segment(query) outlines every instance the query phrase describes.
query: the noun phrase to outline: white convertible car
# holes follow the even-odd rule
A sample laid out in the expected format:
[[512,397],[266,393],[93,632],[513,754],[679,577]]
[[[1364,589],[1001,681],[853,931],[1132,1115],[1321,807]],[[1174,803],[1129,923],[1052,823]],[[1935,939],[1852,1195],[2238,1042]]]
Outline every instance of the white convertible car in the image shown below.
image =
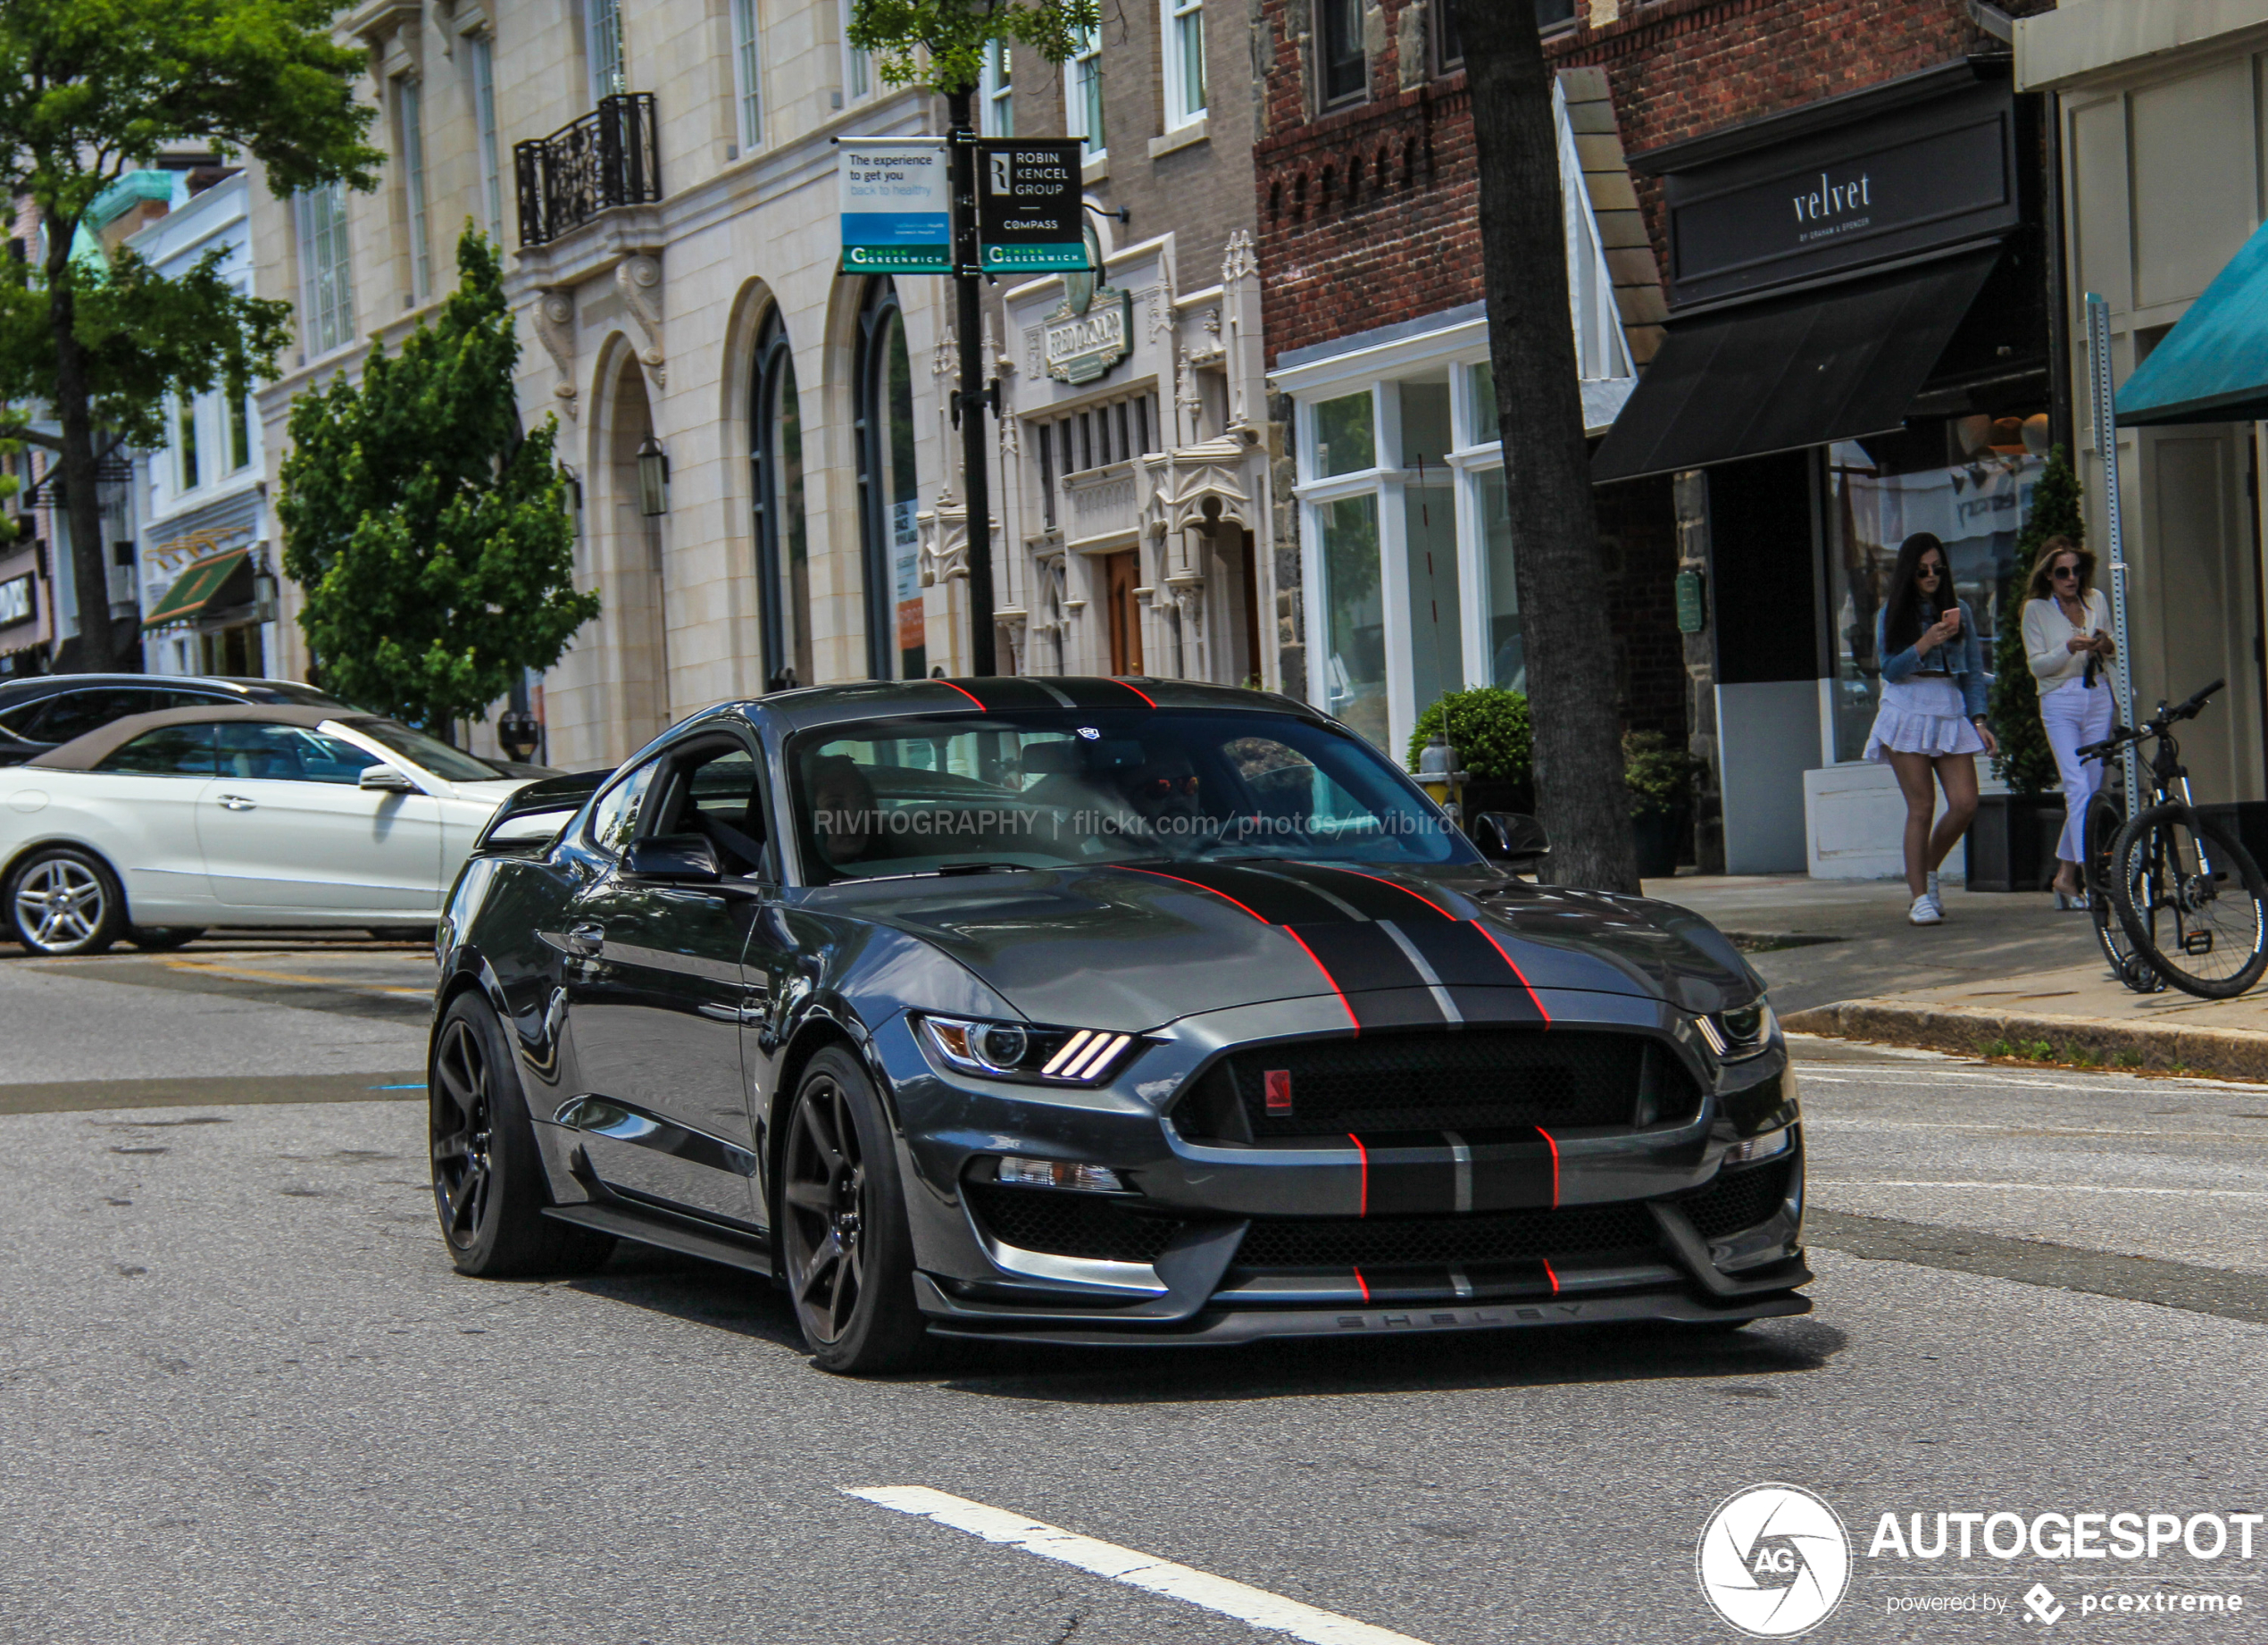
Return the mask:
[[0,910],[8,935],[38,955],[96,954],[122,938],[149,948],[178,947],[210,926],[429,927],[481,827],[524,779],[507,779],[468,756],[387,718],[305,706],[214,706],[129,715],[0,773]]

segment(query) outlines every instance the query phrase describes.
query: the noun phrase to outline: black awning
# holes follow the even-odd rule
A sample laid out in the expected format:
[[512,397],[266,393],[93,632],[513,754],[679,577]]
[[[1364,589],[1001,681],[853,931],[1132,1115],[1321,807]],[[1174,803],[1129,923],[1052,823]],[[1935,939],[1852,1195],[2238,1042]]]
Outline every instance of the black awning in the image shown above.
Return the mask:
[[1685,469],[1897,430],[2001,254],[1997,247],[1670,322],[1667,336],[1593,459],[1593,480],[1602,482]]

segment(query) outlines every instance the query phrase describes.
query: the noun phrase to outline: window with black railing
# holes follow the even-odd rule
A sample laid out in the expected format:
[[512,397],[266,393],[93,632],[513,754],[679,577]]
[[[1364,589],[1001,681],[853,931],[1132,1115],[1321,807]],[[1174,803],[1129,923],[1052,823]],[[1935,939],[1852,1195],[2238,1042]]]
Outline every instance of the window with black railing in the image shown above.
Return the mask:
[[538,246],[563,236],[609,208],[660,200],[655,103],[650,93],[627,93],[601,97],[595,111],[546,138],[521,142],[514,146],[521,246]]

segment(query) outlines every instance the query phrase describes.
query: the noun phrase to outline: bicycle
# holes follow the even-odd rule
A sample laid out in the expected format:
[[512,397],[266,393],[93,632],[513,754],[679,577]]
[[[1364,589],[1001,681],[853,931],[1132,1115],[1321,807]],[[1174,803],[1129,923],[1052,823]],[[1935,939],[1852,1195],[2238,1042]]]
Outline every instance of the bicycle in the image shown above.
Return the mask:
[[2117,762],[2106,760],[2104,782],[2090,800],[2084,820],[2082,873],[2095,939],[2112,973],[2130,990],[2144,994],[2164,992],[2166,981],[2135,948],[2117,912],[2117,898],[2112,889],[2114,846],[2127,820],[2122,797],[2116,791],[2122,769]]
[[2137,959],[2163,981],[2204,999],[2230,999],[2248,990],[2268,969],[2268,885],[2252,857],[2222,826],[2197,814],[2172,727],[2197,716],[2226,681],[2216,681],[2174,707],[2161,701],[2151,720],[2139,728],[2114,728],[2111,737],[2079,750],[2082,756],[2105,760],[2120,749],[2155,741],[2147,761],[2151,801],[2118,831],[2100,867],[2089,856],[2090,891],[2098,875],[2131,948],[2127,964],[2113,961],[2130,988],[2139,984],[2129,973]]

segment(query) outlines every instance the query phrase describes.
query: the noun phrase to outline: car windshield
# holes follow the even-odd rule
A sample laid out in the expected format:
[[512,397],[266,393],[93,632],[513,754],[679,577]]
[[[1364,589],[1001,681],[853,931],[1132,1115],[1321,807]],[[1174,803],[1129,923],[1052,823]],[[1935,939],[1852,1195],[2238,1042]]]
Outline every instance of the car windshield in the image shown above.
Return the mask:
[[369,738],[448,782],[484,782],[502,780],[498,772],[478,758],[392,720],[371,715],[340,719],[339,722]]
[[1344,731],[1294,715],[1241,712],[1053,710],[935,719],[896,719],[806,731],[788,745],[797,829],[809,878],[816,882],[998,866],[1043,868],[1169,859],[1222,861],[1268,858],[1405,864],[1478,862],[1480,857],[1410,781],[1365,743]]

